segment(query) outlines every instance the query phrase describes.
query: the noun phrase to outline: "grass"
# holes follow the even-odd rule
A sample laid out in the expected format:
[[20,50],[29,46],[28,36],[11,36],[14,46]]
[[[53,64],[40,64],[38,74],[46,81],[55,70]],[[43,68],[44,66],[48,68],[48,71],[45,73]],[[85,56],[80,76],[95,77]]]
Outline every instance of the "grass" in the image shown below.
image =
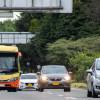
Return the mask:
[[75,83],[77,82],[71,84],[72,89],[73,88],[79,88],[86,89],[87,86],[86,83]]

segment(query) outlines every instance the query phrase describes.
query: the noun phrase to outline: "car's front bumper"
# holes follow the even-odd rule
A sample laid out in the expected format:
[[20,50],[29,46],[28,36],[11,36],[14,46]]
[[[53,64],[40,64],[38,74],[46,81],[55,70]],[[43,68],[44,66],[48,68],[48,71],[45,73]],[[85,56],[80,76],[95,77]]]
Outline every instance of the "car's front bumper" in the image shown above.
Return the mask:
[[19,85],[19,80],[14,80],[16,81],[6,82],[0,82],[0,90],[4,90],[13,89],[18,89]]
[[[36,83],[32,83],[31,82],[32,86],[25,85],[27,84],[25,82],[24,84],[20,84],[19,89],[22,89],[20,90],[25,89],[37,89],[38,84]],[[29,84],[30,84],[30,83],[29,83]]]
[[[39,84],[39,88],[50,89],[59,89],[70,88],[70,83],[68,82],[69,83],[65,82],[57,82],[58,84],[54,84],[54,82],[42,82]],[[55,83],[56,83],[56,82],[55,82]]]

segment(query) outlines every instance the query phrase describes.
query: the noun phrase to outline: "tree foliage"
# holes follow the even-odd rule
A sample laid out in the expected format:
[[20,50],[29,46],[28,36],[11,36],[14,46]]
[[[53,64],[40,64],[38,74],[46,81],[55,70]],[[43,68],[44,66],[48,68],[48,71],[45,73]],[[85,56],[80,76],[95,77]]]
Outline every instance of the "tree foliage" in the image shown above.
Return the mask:
[[0,22],[0,31],[3,32],[15,32],[16,30],[15,22],[14,21],[6,20],[8,21]]
[[48,49],[47,57],[48,63],[53,64],[51,63],[56,64],[61,64],[66,65],[67,68],[73,71],[73,73],[75,73],[76,78],[74,78],[78,81],[86,78],[84,77],[86,72],[86,69],[90,68],[90,67],[92,63],[95,58],[100,57],[100,52],[99,54],[100,48],[100,35],[98,38],[98,36],[96,37],[92,37],[79,39],[76,41],[69,40],[63,39],[57,40],[56,42],[49,44],[48,45],[47,51]]

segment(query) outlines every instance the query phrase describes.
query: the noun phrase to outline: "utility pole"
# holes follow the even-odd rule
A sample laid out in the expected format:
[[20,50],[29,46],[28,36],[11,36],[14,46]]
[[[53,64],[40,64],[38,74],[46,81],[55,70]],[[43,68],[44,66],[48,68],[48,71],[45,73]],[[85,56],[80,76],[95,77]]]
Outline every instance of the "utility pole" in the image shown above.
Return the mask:
[[34,7],[34,0],[32,0],[32,7]]
[[59,2],[59,6],[62,7],[62,4],[61,0]]
[[4,0],[4,7],[6,7],[6,0]]

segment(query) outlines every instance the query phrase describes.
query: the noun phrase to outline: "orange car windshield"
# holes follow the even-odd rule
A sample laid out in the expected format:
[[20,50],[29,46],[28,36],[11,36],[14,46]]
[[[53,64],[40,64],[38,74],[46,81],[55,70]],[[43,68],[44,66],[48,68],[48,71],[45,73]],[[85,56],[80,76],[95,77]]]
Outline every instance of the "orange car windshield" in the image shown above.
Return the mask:
[[45,74],[63,74],[67,73],[67,71],[65,67],[53,66],[49,66],[51,67],[45,67],[42,69],[42,73]]

